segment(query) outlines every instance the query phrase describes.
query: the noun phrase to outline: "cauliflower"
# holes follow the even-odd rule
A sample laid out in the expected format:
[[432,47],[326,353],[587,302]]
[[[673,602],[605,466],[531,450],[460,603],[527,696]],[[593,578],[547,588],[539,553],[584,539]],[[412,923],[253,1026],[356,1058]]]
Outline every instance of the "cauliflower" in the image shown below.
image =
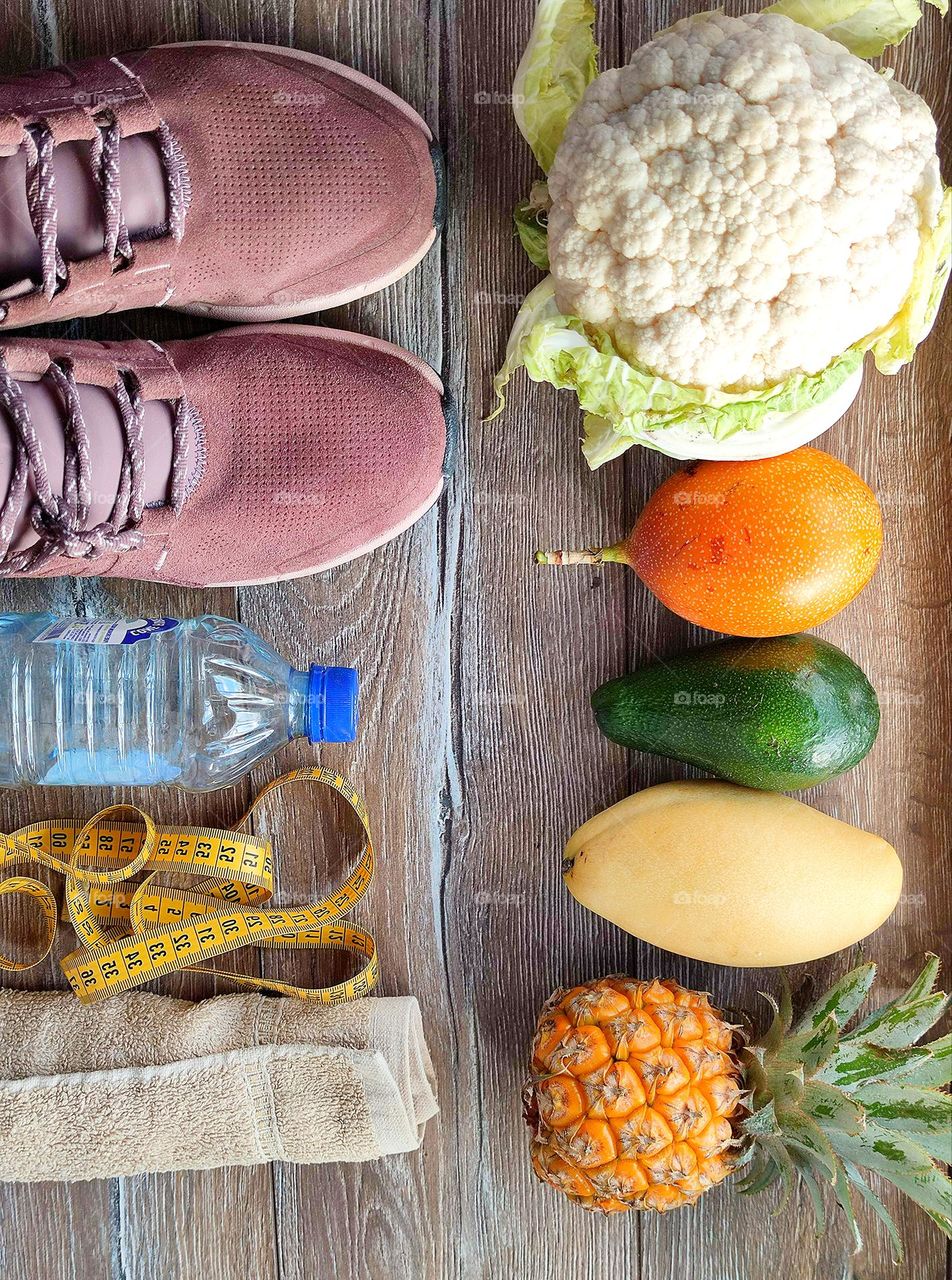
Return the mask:
[[858,389],[867,349],[883,372],[893,373],[910,359],[935,320],[952,257],[952,199],[940,180],[934,119],[924,101],[850,52],[876,53],[901,39],[920,17],[917,2],[885,11],[880,0],[780,0],[771,10],[736,18],[712,11],[684,19],[636,51],[628,66],[597,74],[592,0],[540,0],[535,29],[514,85],[516,119],[550,177],[516,213],[517,230],[533,261],[552,273],[525,299],[495,384],[500,399],[514,369],[525,366],[531,378],[574,389],[586,414],[583,450],[594,467],[637,442],[681,457],[766,457],[811,439],[839,418]]
[[568,124],[549,177],[548,255],[559,308],[609,332],[622,354],[681,384],[736,389],[755,388],[782,381],[797,370],[817,374],[850,345],[886,324],[899,309],[911,283],[923,226],[935,225],[941,198],[934,121],[925,103],[826,37],[779,15],[757,14],[734,19],[716,11],[683,20],[637,51],[628,66],[595,78]]

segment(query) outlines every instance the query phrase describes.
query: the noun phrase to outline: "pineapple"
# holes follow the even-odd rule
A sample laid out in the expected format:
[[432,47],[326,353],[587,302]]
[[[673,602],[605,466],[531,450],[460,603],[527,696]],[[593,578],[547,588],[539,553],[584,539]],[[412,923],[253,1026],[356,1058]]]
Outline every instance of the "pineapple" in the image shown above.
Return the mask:
[[867,997],[875,976],[874,964],[855,968],[794,1022],[787,984],[767,1033],[754,1044],[710,1004],[709,997],[669,981],[638,981],[618,975],[554,993],[544,1007],[535,1035],[524,1097],[535,1174],[585,1208],[610,1213],[636,1208],[663,1212],[697,1202],[703,1193],[743,1167],[742,1193],[757,1192],[781,1180],[788,1194],[798,1177],[810,1194],[821,1230],[824,1224],[823,1185],[829,1186],[846,1215],[858,1250],[862,1246],[851,1201],[854,1187],[885,1224],[898,1259],[902,1244],[886,1208],[864,1178],[864,1169],[878,1174],[915,1200],[947,1235],[952,1236],[952,1184],[936,1163],[952,1161],[952,1097],[941,1090],[952,1074],[952,1036],[919,1047],[915,1044],[945,1012],[947,996],[933,990],[940,963],[933,955],[906,994],[870,1014],[850,1032],[845,1030]]

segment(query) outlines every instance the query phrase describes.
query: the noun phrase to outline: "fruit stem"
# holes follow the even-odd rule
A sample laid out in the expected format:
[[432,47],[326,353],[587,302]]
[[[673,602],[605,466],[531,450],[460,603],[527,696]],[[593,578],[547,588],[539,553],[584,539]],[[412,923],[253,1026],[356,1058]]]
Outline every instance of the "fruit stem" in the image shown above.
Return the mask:
[[569,565],[596,565],[606,562],[624,562],[626,558],[620,546],[599,548],[591,548],[583,550],[565,550],[537,551],[535,557],[537,563],[556,566]]

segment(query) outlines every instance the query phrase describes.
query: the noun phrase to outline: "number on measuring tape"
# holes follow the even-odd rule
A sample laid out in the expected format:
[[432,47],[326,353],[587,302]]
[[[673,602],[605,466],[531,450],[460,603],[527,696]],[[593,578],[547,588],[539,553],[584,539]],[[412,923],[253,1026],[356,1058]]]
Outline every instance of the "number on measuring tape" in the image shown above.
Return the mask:
[[[364,801],[342,777],[314,767],[290,772],[267,785],[235,827],[227,831],[208,828],[160,828],[143,811],[115,805],[96,814],[81,830],[65,822],[36,823],[0,838],[0,868],[34,864],[61,874],[66,882],[64,912],[82,946],[60,962],[70,987],[84,1003],[94,1003],[180,969],[212,974],[244,986],[332,1004],[369,994],[380,977],[373,936],[342,918],[360,902],[372,881],[375,858]],[[341,795],[356,813],[367,838],[354,871],[339,889],[311,905],[261,911],[273,893],[273,856],[270,842],[242,831],[259,805],[273,790],[298,782],[320,783]],[[209,968],[203,962],[248,946],[276,949],[345,949],[366,961],[355,976],[327,988],[312,988]],[[0,955],[0,971],[23,971],[43,961],[53,948],[58,918],[55,897],[46,885],[26,875],[0,880],[0,896],[21,895],[39,905],[45,931],[42,953],[26,963]],[[197,877],[189,890],[157,885],[152,877],[163,869]],[[124,810],[136,813],[137,822],[117,821],[115,815]]]

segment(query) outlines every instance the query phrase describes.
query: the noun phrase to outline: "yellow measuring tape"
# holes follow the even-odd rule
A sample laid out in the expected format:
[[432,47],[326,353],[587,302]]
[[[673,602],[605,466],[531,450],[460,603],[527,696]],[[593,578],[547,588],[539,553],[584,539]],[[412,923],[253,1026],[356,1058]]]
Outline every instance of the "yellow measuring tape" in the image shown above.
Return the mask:
[[[0,837],[0,868],[29,864],[48,868],[66,877],[64,911],[83,945],[60,962],[70,985],[82,1003],[92,1004],[179,970],[206,972],[246,986],[333,1004],[369,994],[380,975],[373,936],[342,918],[362,899],[372,879],[375,859],[365,803],[343,777],[318,767],[292,771],[267,785],[233,829],[160,826],[136,806],[118,805],[103,809],[82,827],[56,820],[35,823]],[[269,909],[273,888],[273,857],[270,841],[242,831],[261,802],[278,788],[300,781],[318,782],[331,788],[349,802],[367,837],[353,873],[335,893],[307,906]],[[268,948],[327,948],[352,952],[366,960],[358,975],[326,988],[307,988],[207,967],[201,962],[249,946]],[[20,895],[34,902],[42,914],[46,937],[41,953],[25,964],[0,954],[0,971],[24,971],[45,960],[54,945],[57,927],[57,901],[48,886],[28,876],[11,876],[0,882],[0,896]],[[198,878],[187,890],[160,884],[156,877],[164,872]],[[135,822],[117,820],[135,814]]]

